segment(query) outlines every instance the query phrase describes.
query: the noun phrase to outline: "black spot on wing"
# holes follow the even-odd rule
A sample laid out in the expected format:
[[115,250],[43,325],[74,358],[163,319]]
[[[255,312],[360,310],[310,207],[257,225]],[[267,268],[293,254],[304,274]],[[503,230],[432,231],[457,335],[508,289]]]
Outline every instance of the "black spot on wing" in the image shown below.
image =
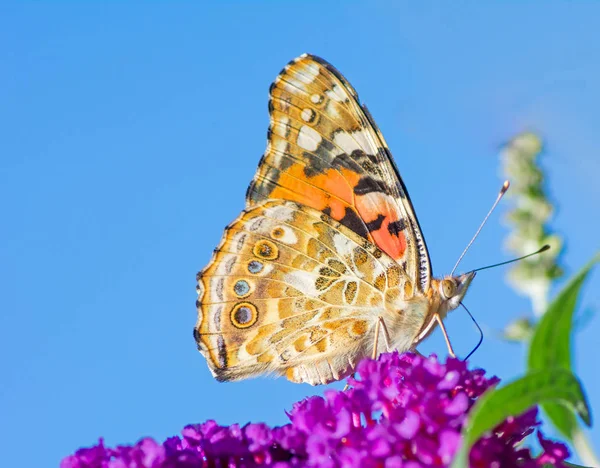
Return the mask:
[[371,232],[376,231],[380,229],[382,224],[385,217],[383,214],[378,214],[377,218],[374,220],[366,223],[366,226],[369,232]]
[[336,158],[331,159],[331,152],[334,148],[334,146],[331,142],[324,138],[323,138],[314,152],[304,152],[303,155],[304,159],[310,163],[304,167],[304,172],[307,177],[312,177],[316,175],[321,174],[332,168],[337,168],[336,163]]
[[361,168],[352,159],[347,153],[343,153],[334,157],[331,164],[334,168],[338,169],[345,168],[349,168],[355,170]]
[[406,229],[406,224],[404,219],[399,220],[388,223],[388,230],[391,235],[396,236],[405,229]]
[[303,158],[307,163],[304,167],[303,171],[306,176],[310,178],[324,173],[332,167],[328,160],[324,157],[318,155],[320,149],[317,149],[317,155],[307,152],[303,152]]
[[382,191],[377,182],[371,177],[367,176],[361,178],[358,183],[354,188],[354,193],[357,195],[365,195],[369,193]]
[[381,157],[382,151],[386,151],[383,148],[379,147],[378,150],[378,155],[370,155],[372,154],[367,155],[369,160],[374,164],[380,164],[381,162]]
[[365,224],[361,218],[357,215],[355,211],[348,207],[346,207],[345,214],[343,218],[340,221],[342,224],[361,236],[368,239],[368,230]]
[[[258,165],[258,172],[248,187],[246,194],[246,200],[257,203],[269,197],[271,193],[278,185],[281,173],[284,172],[292,166],[294,162],[290,157],[284,156],[278,158],[277,167],[270,164],[274,162],[273,156],[269,157],[272,153],[265,153],[261,158]],[[268,130],[268,137],[271,137],[271,130]]]
[[224,382],[232,380],[231,375],[231,373],[226,371],[226,370],[218,368],[213,368],[212,370],[214,374],[214,378],[218,381],[220,382]]
[[193,330],[193,335],[195,340],[197,344],[199,349],[203,346],[201,342],[201,335],[199,331],[195,326]]

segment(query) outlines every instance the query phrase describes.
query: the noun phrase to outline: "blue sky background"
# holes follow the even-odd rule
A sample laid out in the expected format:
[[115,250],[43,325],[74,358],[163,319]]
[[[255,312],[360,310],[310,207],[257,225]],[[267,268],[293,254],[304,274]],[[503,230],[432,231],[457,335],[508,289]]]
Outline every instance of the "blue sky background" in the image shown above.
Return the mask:
[[[265,378],[221,385],[212,379],[191,335],[196,318],[195,273],[207,263],[226,226],[244,206],[244,193],[266,144],[268,86],[285,63],[305,51],[320,55],[340,69],[366,102],[388,141],[415,204],[437,275],[448,273],[493,200],[500,185],[498,148],[522,129],[540,131],[548,146],[542,162],[548,174],[547,189],[560,207],[552,225],[568,242],[563,264],[569,274],[579,269],[599,247],[600,157],[600,41],[597,30],[600,7],[598,2],[419,2],[320,2],[233,2],[190,4],[145,3],[3,2],[0,8],[0,180],[0,294],[0,441],[4,466],[56,466],[62,457],[105,436],[107,444],[132,443],[146,435],[160,440],[177,433],[186,424],[213,418],[223,424],[254,421],[282,424],[293,402],[324,390]],[[504,281],[505,269],[479,273],[465,302],[487,330],[498,329],[530,308],[527,300],[516,296]],[[576,367],[586,386],[596,418],[600,417],[600,376],[597,359],[600,320],[596,317],[576,336]],[[523,371],[524,348],[496,341],[490,331],[472,362],[507,380]],[[501,245],[507,231],[500,221],[505,204],[491,221],[462,264],[463,271],[508,258]],[[464,356],[477,341],[477,334],[464,312],[456,311],[446,323],[456,349]],[[588,282],[582,306],[600,306],[598,272]],[[438,332],[421,349],[447,353]],[[590,432],[596,448],[600,450],[600,432]]]

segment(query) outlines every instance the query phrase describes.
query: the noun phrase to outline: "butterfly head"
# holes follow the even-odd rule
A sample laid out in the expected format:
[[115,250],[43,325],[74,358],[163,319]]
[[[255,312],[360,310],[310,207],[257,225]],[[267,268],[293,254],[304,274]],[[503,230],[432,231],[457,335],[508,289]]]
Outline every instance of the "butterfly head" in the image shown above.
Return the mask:
[[452,310],[458,307],[460,303],[463,299],[471,282],[477,273],[473,271],[457,276],[448,276],[440,280],[437,285],[439,294],[442,300],[446,303],[447,307],[446,310]]

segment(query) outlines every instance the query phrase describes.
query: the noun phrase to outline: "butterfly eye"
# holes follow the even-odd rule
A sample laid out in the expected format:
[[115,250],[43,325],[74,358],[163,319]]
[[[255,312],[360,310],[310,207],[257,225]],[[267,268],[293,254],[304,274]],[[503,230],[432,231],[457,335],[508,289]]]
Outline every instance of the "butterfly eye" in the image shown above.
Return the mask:
[[447,279],[445,279],[441,281],[440,286],[440,293],[444,299],[448,299],[454,296],[456,292],[456,284],[453,280]]

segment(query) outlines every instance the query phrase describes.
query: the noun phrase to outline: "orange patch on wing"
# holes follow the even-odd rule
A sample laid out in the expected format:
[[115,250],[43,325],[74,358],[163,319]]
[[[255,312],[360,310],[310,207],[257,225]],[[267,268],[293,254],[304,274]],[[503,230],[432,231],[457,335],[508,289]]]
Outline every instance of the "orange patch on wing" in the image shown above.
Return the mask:
[[374,221],[382,214],[384,217],[379,228],[370,232],[375,244],[394,259],[398,261],[403,258],[407,248],[406,236],[404,232],[400,232],[396,234],[390,233],[388,226],[393,222],[399,219],[400,215],[396,205],[389,203],[386,199],[386,195],[381,193],[372,192],[364,196],[357,198],[357,208],[360,215],[366,223]]
[[294,201],[321,211],[328,209],[331,217],[339,221],[345,217],[347,208],[351,208],[367,223],[376,219],[380,214],[385,217],[379,229],[371,231],[368,239],[397,261],[403,258],[407,248],[406,238],[403,232],[394,235],[389,232],[388,225],[399,218],[400,214],[397,210],[395,204],[391,204],[383,193],[370,192],[367,196],[368,200],[354,194],[354,187],[359,183],[360,175],[353,171],[345,168],[336,169],[330,168],[309,178],[304,171],[305,166],[301,164],[295,164],[280,173],[277,185],[269,196],[273,198]]
[[309,177],[305,174],[303,165],[297,163],[279,174],[278,186],[270,194],[270,198],[279,198],[297,202],[322,211],[329,207],[331,217],[339,221],[344,217],[347,207],[353,207],[353,188],[358,182],[360,176],[354,172],[343,168],[339,170],[329,169],[325,172]]
[[388,217],[386,217],[383,222],[381,228],[376,231],[372,231],[371,234],[377,246],[383,250],[394,259],[397,260],[403,258],[407,245],[406,238],[404,232],[401,232],[396,235],[391,234],[388,229],[388,225],[393,221]]

